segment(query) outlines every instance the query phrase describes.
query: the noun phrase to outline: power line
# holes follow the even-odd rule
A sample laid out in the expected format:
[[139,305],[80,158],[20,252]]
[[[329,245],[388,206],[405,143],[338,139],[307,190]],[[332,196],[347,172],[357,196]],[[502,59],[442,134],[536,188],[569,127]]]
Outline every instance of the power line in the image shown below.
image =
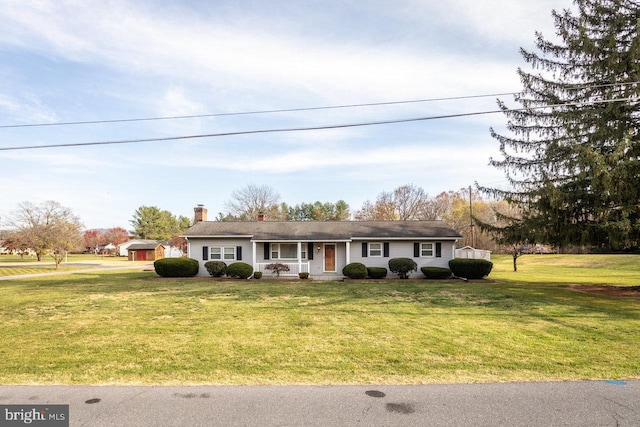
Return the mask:
[[[6,125],[0,125],[0,129],[7,128],[19,128],[42,127],[64,126],[117,123],[170,120],[201,118],[267,114],[325,110],[354,108],[395,105],[431,102],[461,100],[503,96],[520,94],[522,92],[504,92],[500,93],[444,97],[382,102],[337,105],[331,106],[292,108],[225,113],[216,113],[193,115],[186,115],[155,117],[133,118],[100,120],[84,121],[76,121],[49,123],[18,124]],[[567,89],[600,88],[621,85],[625,85],[640,84],[640,80],[636,82],[614,83],[594,85],[587,83],[568,85]]]
[[47,123],[26,124],[0,125],[0,128],[14,128],[37,127],[60,126],[115,123],[166,120],[218,117],[249,115],[268,114],[288,112],[295,112],[325,110],[354,108],[378,106],[431,102],[458,100],[502,96],[517,94],[517,92],[507,92],[501,93],[435,98],[369,103],[338,105],[331,106],[311,107],[279,109],[226,113],[218,113],[194,115],[187,115],[156,117],[103,120]]
[[281,128],[227,132],[155,138],[131,139],[125,140],[59,144],[54,144],[10,147],[1,147],[0,151],[52,148],[125,144],[193,139],[271,133],[296,132],[322,130],[370,126],[405,123],[423,121],[484,115],[511,112],[536,110],[561,107],[586,105],[587,104],[602,104],[616,102],[633,101],[637,101],[638,97],[630,97],[605,100],[585,101],[547,105],[535,107],[512,109],[503,109],[445,115],[400,119],[385,120],[347,124],[339,124],[308,127]]

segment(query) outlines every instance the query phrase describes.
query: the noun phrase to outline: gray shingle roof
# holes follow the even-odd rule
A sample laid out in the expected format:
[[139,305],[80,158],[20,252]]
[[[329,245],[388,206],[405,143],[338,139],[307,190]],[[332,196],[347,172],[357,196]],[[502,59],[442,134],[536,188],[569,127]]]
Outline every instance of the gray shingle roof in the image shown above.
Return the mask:
[[248,221],[244,222],[207,221],[196,223],[181,235],[188,238],[224,237],[247,237],[257,241],[293,240],[310,241],[376,239],[412,239],[427,238],[456,239],[461,238],[460,234],[441,221]]
[[155,250],[160,244],[156,242],[157,243],[141,243],[133,244],[128,247],[128,250]]

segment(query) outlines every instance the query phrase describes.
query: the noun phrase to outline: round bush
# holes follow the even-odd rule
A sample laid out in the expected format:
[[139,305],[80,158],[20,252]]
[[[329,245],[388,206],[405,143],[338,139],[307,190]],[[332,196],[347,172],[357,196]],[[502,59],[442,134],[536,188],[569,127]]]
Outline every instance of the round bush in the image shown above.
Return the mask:
[[457,258],[449,261],[449,266],[454,276],[470,279],[481,279],[489,275],[492,269],[493,263],[483,259],[467,259]]
[[365,265],[361,263],[357,262],[352,263],[348,264],[343,268],[342,273],[345,276],[351,279],[363,279],[367,277],[367,269]]
[[451,270],[447,268],[437,267],[430,267],[426,266],[421,268],[421,271],[424,275],[426,279],[446,279],[451,278],[452,274]]
[[263,273],[259,271],[255,271],[253,274],[253,278],[256,279],[261,279],[263,274]]
[[180,258],[165,258],[154,261],[154,268],[157,274],[163,277],[191,277],[197,275],[199,268],[199,261],[192,259],[184,257]]
[[233,278],[248,279],[253,273],[253,267],[247,263],[241,262],[236,262],[229,265],[226,270],[226,275]]
[[299,278],[303,280],[305,280],[309,278],[309,273],[307,272],[300,272],[299,274]]
[[393,258],[389,260],[389,270],[394,273],[398,275],[400,279],[407,279],[409,274],[412,272],[417,271],[417,265],[413,259],[409,258]]
[[381,267],[367,267],[367,276],[373,279],[381,279],[386,277],[388,272],[387,268]]
[[207,270],[212,277],[220,277],[226,274],[227,264],[221,261],[209,261],[204,264],[204,265]]

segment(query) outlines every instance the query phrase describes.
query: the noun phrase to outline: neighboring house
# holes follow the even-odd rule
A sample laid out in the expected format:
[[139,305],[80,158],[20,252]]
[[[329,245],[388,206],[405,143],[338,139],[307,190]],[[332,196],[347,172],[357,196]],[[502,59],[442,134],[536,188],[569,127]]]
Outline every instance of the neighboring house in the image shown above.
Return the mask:
[[[283,263],[289,266],[290,271],[280,275],[298,276],[298,272],[308,272],[312,278],[320,279],[325,278],[329,279],[342,278],[342,267],[353,262],[360,262],[369,267],[387,267],[390,258],[406,257],[414,259],[418,266],[418,272],[412,274],[415,278],[421,276],[419,268],[425,266],[448,267],[448,263],[454,256],[455,242],[463,237],[441,221],[324,221],[286,222],[266,221],[232,222],[200,220],[182,234],[188,241],[188,256],[200,262],[199,276],[209,275],[203,264],[210,260],[221,260],[228,264],[241,261],[252,265],[255,271],[271,274],[265,267],[271,263]],[[196,222],[200,219],[196,209]]]
[[129,245],[128,250],[128,260],[133,261],[154,261],[165,257],[165,249],[163,245],[157,242],[153,243],[140,243]]
[[109,243],[105,245],[101,245],[96,248],[96,253],[104,254],[111,253],[116,250],[116,246],[111,243]]

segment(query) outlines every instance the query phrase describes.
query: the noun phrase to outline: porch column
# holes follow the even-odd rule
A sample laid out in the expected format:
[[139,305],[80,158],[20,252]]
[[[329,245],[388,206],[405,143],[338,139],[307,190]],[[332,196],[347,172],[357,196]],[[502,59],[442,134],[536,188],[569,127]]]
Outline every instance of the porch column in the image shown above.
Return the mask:
[[302,242],[298,241],[297,244],[297,252],[298,268],[298,272],[301,272],[302,270],[302,255],[301,257]]
[[348,240],[346,243],[346,264],[350,264],[350,243]]
[[258,271],[256,269],[257,257],[256,248],[257,246],[255,241],[252,241],[252,264],[254,271]]

